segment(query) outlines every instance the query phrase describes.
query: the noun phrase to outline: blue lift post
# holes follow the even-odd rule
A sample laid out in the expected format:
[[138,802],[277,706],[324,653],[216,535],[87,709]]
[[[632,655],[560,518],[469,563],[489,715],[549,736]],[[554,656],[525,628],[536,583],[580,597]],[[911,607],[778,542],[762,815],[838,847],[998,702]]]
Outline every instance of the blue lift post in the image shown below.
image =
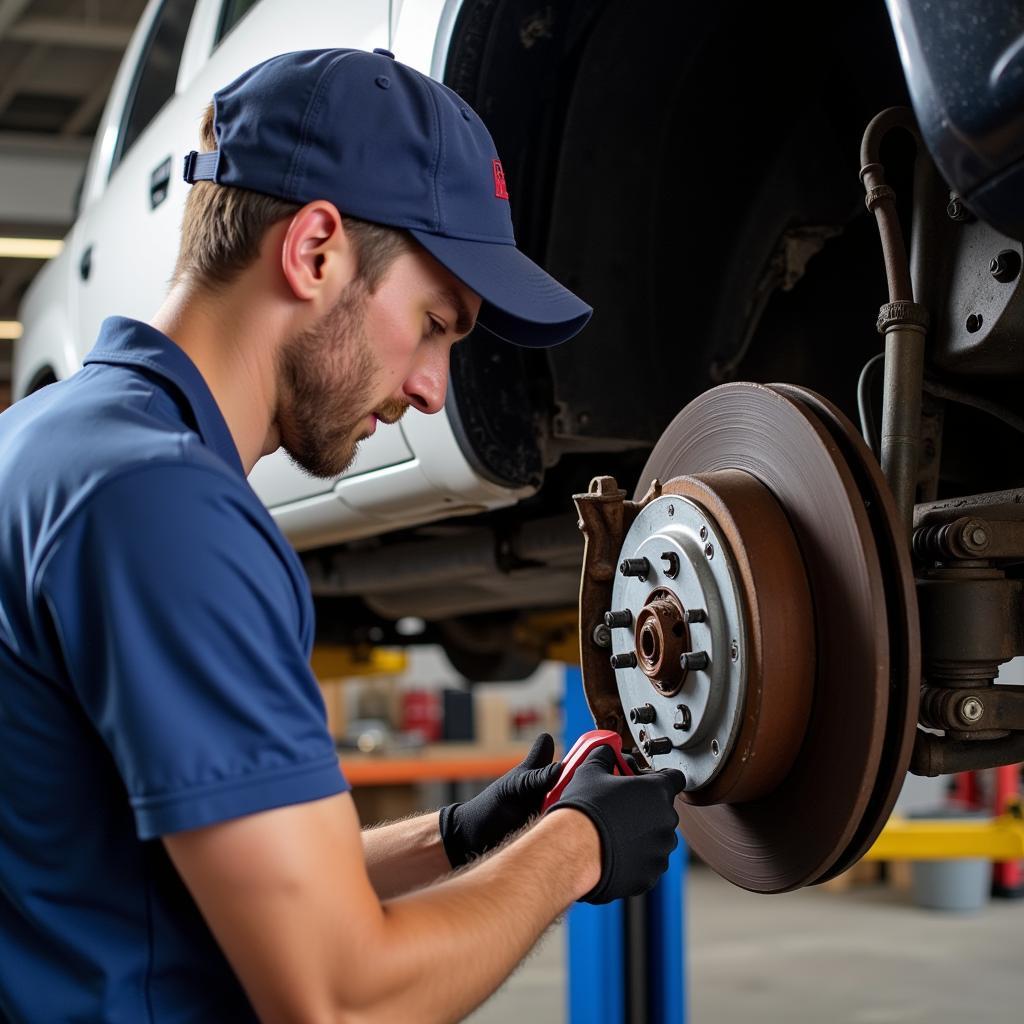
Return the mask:
[[[660,883],[647,896],[600,906],[578,903],[571,907],[567,916],[568,949],[567,1020],[572,1024],[685,1024],[687,1014],[684,939],[684,884],[686,860],[685,843],[681,840]],[[569,748],[579,735],[595,727],[585,700],[579,668],[566,666],[563,725],[565,750]]]

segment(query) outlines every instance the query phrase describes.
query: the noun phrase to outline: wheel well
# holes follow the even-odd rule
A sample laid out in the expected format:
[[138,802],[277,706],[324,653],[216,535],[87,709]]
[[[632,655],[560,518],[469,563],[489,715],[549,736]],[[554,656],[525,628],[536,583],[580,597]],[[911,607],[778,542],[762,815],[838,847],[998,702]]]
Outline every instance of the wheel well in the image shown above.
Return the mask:
[[[637,5],[630,0],[566,1],[539,8],[526,0],[465,3],[453,35],[445,79],[482,113],[505,163],[520,247],[595,306],[595,318],[578,340],[546,352],[524,352],[479,338],[457,350],[453,368],[453,400],[466,444],[499,480],[555,484],[561,499],[594,472],[634,473],[675,412],[696,394],[727,379],[790,380],[819,388],[852,413],[856,374],[876,344],[871,325],[884,294],[877,243],[857,176],[859,134],[878,108],[905,101],[905,85],[884,4],[867,11],[854,5],[718,5],[707,11],[665,0]],[[829,308],[799,279],[829,261]]]
[[35,392],[58,381],[58,378],[54,370],[49,366],[45,366],[40,369],[30,378],[30,382],[26,392],[26,396]]

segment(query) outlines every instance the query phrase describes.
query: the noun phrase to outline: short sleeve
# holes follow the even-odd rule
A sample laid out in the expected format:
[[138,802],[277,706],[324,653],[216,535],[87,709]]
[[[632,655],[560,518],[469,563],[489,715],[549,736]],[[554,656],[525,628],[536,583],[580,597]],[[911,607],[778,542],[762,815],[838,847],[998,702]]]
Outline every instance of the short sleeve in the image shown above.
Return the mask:
[[177,463],[135,469],[101,485],[64,523],[36,573],[37,604],[57,642],[68,684],[111,753],[128,792],[140,840],[277,807],[322,798],[348,789],[327,727],[322,695],[309,667],[302,640],[303,602],[293,574],[268,532],[277,529],[242,481],[199,464]]

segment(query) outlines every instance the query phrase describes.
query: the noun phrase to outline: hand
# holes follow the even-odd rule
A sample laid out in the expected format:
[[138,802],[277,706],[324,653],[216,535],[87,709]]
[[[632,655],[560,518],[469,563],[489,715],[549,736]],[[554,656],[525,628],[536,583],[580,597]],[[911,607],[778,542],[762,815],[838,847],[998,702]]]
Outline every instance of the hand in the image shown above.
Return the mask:
[[671,768],[635,776],[613,775],[616,762],[611,748],[604,746],[593,751],[576,771],[557,803],[550,808],[548,813],[567,807],[582,811],[590,818],[600,835],[602,858],[600,882],[582,900],[591,903],[606,903],[619,898],[638,895],[651,889],[668,865],[668,857],[678,844],[676,833],[678,819],[673,800],[686,784],[683,773]]
[[440,831],[445,850],[452,867],[458,867],[488,849],[498,846],[506,837],[524,826],[531,817],[539,813],[543,798],[556,781],[561,767],[560,763],[551,764],[555,743],[549,734],[543,733],[537,738],[525,759],[471,800],[442,808],[440,814]]

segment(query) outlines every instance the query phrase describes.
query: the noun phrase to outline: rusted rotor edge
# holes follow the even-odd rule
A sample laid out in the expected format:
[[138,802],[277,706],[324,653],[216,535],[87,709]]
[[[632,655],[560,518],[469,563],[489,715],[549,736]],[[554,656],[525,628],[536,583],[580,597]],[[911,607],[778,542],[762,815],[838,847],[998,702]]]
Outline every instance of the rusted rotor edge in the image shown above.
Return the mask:
[[[839,448],[864,497],[869,499],[866,508],[886,582],[899,584],[899,596],[886,592],[886,608],[890,645],[890,697],[879,771],[860,826],[837,861],[811,884],[820,884],[837,876],[861,859],[877,838],[893,809],[909,766],[916,724],[921,671],[916,594],[909,550],[900,542],[899,519],[895,504],[873,455],[841,411],[825,398],[806,389],[784,384],[772,384],[774,390],[806,405],[823,424]],[[906,700],[894,701],[900,675],[908,681]]]

